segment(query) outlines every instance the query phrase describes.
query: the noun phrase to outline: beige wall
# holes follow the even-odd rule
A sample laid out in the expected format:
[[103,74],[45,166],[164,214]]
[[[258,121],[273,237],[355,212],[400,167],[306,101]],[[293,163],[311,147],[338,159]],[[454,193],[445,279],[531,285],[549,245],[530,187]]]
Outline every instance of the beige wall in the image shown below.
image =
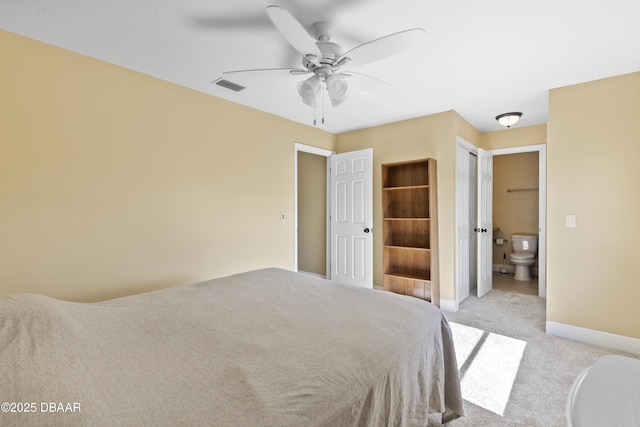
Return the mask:
[[[477,147],[482,147],[483,141],[483,134],[476,129],[468,122],[461,116],[455,111],[453,115],[454,123],[454,132],[455,136],[460,137]],[[456,149],[454,145],[453,149],[455,154]],[[455,174],[455,166],[453,172]]]
[[373,182],[374,200],[374,285],[382,286],[383,279],[382,242],[381,185],[381,164],[421,158],[433,158],[437,160],[438,176],[438,220],[441,299],[455,300],[454,260],[455,256],[455,161],[456,133],[460,133],[470,142],[478,144],[480,134],[453,110],[441,113],[337,135],[336,149],[339,153],[373,147],[373,158],[374,178]]
[[506,255],[506,265],[510,265],[509,256],[512,252],[512,247],[510,239],[513,234],[538,234],[538,222],[539,196],[538,185],[539,171],[538,152],[521,153],[493,156],[493,230],[499,229],[492,237],[505,239],[504,246],[493,245],[493,264],[503,264],[503,255]]
[[[640,166],[640,72],[552,90],[549,95],[548,156],[548,289],[547,318],[551,321],[640,339],[640,286],[638,280],[637,244],[640,240],[640,222],[637,215],[640,210]],[[577,228],[565,228],[565,214],[576,214]]]
[[510,148],[534,145],[545,144],[547,140],[547,124],[540,124],[538,125],[526,126],[504,129],[497,131],[481,133],[481,147],[487,150]]
[[327,177],[326,173],[327,157],[299,151],[298,156],[298,270],[326,276],[326,210],[326,196],[327,188],[326,183]]
[[[334,135],[181,87],[145,75],[0,31],[3,60],[0,83],[0,218],[0,292],[36,292],[67,299],[91,301],[196,281],[265,266],[293,268],[294,141],[333,150]],[[280,222],[280,211],[287,213],[287,221]]]
[[[640,72],[550,91],[549,124],[481,134],[453,111],[334,136],[330,134],[105,63],[0,31],[0,43],[3,47],[0,117],[0,292],[37,292],[63,298],[90,301],[181,284],[265,266],[293,267],[294,141],[342,152],[372,147],[374,152],[374,283],[382,284],[382,257],[380,195],[380,164],[429,156],[438,160],[440,263],[441,297],[454,301],[455,135],[459,135],[478,146],[493,149],[547,143],[548,185],[547,215],[548,229],[548,320],[640,339],[640,287],[636,285],[635,244],[640,238],[640,224],[635,217],[640,205],[638,157],[640,153]],[[565,214],[577,214],[577,228],[564,227]],[[280,212],[286,212],[288,220],[280,222]]]

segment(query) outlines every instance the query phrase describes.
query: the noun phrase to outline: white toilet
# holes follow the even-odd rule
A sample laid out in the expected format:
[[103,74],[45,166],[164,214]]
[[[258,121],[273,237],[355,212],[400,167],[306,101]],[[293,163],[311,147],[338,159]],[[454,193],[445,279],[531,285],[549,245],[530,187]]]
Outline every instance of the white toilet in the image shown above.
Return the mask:
[[510,261],[515,267],[515,272],[514,279],[522,281],[531,281],[530,268],[535,262],[538,243],[538,239],[537,235],[529,234],[514,234],[511,238],[513,252],[510,255]]

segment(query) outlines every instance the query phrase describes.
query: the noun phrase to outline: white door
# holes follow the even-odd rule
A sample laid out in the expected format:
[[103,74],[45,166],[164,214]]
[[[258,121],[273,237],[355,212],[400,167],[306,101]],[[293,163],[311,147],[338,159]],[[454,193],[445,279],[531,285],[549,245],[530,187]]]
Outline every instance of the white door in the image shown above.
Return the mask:
[[493,157],[492,153],[482,149],[478,149],[478,216],[476,224],[478,256],[477,273],[478,286],[477,287],[477,296],[482,297],[492,289],[492,252],[493,248],[492,209],[492,179]]
[[477,184],[478,179],[477,177],[478,163],[476,154],[469,152],[469,159],[470,163],[469,168],[469,199],[470,197],[469,206],[470,218],[473,225],[469,225],[468,232],[470,237],[469,252],[469,279],[470,289],[477,288],[477,233],[473,231],[477,217],[477,211],[478,207],[477,198],[478,197]]
[[457,225],[456,235],[457,267],[457,301],[460,303],[469,296],[470,280],[470,233],[474,219],[470,218],[470,163],[469,159],[470,155],[469,151],[457,144],[456,161],[456,209],[457,217],[456,221]]
[[372,174],[373,170],[372,161],[372,148],[358,151],[332,155],[330,171],[331,204],[330,219],[330,242],[331,248],[330,279],[336,281],[369,288],[373,288],[373,232],[372,225],[373,213]]

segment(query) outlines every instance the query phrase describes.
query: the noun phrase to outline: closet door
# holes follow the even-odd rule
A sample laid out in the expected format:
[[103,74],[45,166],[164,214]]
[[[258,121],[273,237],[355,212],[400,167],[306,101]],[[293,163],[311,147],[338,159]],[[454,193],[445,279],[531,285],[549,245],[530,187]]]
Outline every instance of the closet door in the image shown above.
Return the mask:
[[470,161],[471,153],[464,148],[458,145],[456,156],[456,178],[457,182],[456,189],[457,218],[456,243],[457,260],[456,271],[457,295],[457,302],[460,303],[468,297],[471,285],[470,281],[471,249],[471,234],[474,228],[475,218],[471,218],[470,195],[471,190],[470,181],[471,174],[470,167]]
[[492,208],[492,185],[493,157],[492,153],[482,149],[478,149],[478,216],[476,224],[478,256],[478,277],[477,296],[482,297],[492,289],[492,261],[493,243]]

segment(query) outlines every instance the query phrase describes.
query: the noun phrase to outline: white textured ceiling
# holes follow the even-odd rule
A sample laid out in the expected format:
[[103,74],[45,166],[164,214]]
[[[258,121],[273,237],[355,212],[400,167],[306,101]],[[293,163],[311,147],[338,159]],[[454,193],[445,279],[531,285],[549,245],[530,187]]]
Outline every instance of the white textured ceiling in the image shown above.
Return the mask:
[[337,25],[333,41],[341,44],[345,51],[367,41],[409,28],[422,27],[427,33],[426,46],[355,69],[391,83],[393,87],[355,75],[350,79],[349,100],[337,108],[326,107],[324,124],[318,123],[318,127],[337,133],[454,109],[481,132],[500,129],[494,117],[506,111],[523,111],[520,127],[547,122],[547,93],[549,89],[640,70],[640,0],[311,0],[307,1],[259,0],[0,0],[0,28],[134,70],[193,89],[307,124],[312,125],[315,112],[301,102],[296,91],[296,83],[307,76],[235,75],[226,78],[248,88],[237,93],[210,83],[225,71],[250,68],[300,67],[300,58],[275,28],[265,12],[265,5],[274,4],[286,8],[308,28],[316,21],[328,20]]

